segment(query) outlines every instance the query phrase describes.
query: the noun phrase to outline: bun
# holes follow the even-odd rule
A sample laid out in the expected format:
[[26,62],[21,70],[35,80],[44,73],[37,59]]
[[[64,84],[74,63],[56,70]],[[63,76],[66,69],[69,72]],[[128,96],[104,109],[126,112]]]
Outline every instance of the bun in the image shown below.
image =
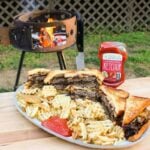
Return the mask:
[[148,128],[149,127],[149,123],[147,121],[147,123],[143,125],[141,129],[139,130],[137,134],[134,135],[129,137],[128,140],[132,142],[133,142],[139,139],[144,133]]

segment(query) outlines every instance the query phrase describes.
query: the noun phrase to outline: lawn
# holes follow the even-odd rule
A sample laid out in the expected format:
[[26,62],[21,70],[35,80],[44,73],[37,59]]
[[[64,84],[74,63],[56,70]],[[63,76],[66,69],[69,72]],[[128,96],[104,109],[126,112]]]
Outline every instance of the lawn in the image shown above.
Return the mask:
[[[86,67],[91,68],[95,68],[99,69],[99,60],[97,57],[99,43],[103,41],[118,41],[123,42],[127,45],[128,55],[128,59],[125,65],[126,74],[127,78],[131,78],[140,77],[150,76],[150,32],[138,32],[124,33],[116,34],[109,32],[101,32],[101,34],[85,34],[84,36],[85,40],[84,45],[85,53],[85,57]],[[15,74],[18,64],[20,54],[19,50],[16,49],[11,46],[4,46],[0,45],[0,77],[1,75],[0,82],[0,92],[6,91],[10,91],[12,89],[14,82],[15,78]],[[55,53],[48,54],[42,53],[27,53],[25,58],[24,65],[24,71],[23,73],[32,68],[43,67],[55,69],[55,68],[59,68],[56,55]],[[65,57],[67,64],[67,68],[70,69],[75,69],[75,57],[77,54],[77,50],[75,45],[74,47],[70,48],[65,51]],[[26,76],[22,74],[21,83],[25,80]]]

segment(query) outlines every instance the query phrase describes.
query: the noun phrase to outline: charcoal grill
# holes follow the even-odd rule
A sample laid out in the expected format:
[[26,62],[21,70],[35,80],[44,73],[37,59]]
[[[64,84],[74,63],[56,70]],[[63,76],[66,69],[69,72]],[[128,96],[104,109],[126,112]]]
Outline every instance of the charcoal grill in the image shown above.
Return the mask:
[[57,54],[59,65],[61,70],[66,68],[66,66],[63,54],[63,50],[64,50],[73,45],[76,43],[77,44],[77,48],[79,52],[83,52],[83,21],[80,14],[76,12],[63,10],[44,10],[40,11],[36,11],[19,14],[18,16],[14,17],[14,25],[10,30],[10,34],[9,32],[11,44],[20,50],[21,50],[20,62],[19,63],[16,79],[14,87],[14,91],[17,88],[24,59],[25,54],[26,52],[47,53],[56,52]]

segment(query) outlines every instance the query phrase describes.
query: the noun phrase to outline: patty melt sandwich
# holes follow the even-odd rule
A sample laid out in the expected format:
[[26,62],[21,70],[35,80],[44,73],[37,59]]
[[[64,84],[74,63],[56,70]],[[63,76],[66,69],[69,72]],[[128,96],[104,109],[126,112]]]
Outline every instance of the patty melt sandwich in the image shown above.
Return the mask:
[[76,71],[71,70],[69,71],[65,70],[61,71],[61,70],[50,71],[50,72],[44,80],[44,83],[53,85],[58,90],[67,90],[72,98],[74,99],[81,98],[87,98],[92,100],[96,100],[97,99],[99,86],[101,85],[104,78],[101,73],[97,70],[93,69],[89,70],[90,69],[84,69],[86,70]]
[[121,123],[125,108],[126,99],[128,98],[129,94],[129,93],[120,89],[117,89],[110,87],[102,85],[100,88],[101,90],[101,94],[100,94],[101,96],[99,100],[104,107],[107,113],[112,121],[116,121],[116,123],[120,125]]
[[150,99],[141,97],[131,96],[127,99],[125,109],[125,111],[122,124],[125,134],[126,139],[128,139],[130,141],[134,141],[138,140],[147,129],[148,128],[148,124],[150,113],[150,112],[147,108],[150,104]]
[[24,87],[28,89],[28,88],[33,87],[33,88],[36,87],[42,87],[43,86],[45,77],[47,76],[50,71],[49,69],[42,68],[38,68],[36,69],[30,70],[28,73],[28,75],[26,83],[25,82]]

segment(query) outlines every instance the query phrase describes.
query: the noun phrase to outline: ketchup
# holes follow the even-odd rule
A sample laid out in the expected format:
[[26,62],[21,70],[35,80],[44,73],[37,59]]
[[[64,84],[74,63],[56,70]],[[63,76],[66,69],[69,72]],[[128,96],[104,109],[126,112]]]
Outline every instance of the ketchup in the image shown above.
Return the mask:
[[104,85],[107,85],[112,87],[116,87],[123,83],[125,79],[124,64],[127,59],[127,53],[125,44],[124,44],[120,42],[102,42],[99,48],[99,52],[98,56],[100,59],[101,64],[100,66],[100,70],[103,74],[105,78],[103,82]]

